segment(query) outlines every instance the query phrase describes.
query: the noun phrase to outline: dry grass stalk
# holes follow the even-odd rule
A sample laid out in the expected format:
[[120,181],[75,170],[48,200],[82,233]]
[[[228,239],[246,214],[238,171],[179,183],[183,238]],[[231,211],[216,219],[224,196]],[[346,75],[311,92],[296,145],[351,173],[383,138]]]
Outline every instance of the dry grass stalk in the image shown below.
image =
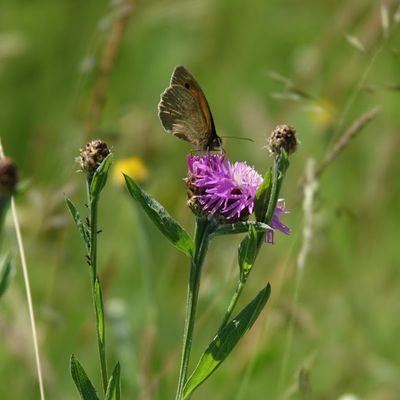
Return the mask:
[[123,36],[128,24],[130,16],[131,16],[134,4],[134,0],[126,0],[120,8],[120,11],[113,24],[108,38],[104,46],[99,65],[97,79],[94,86],[92,99],[85,125],[85,138],[89,139],[92,135],[96,127],[105,103],[108,86],[113,67],[121,46]]
[[318,178],[325,170],[338,156],[346,147],[349,143],[362,129],[366,125],[376,117],[379,111],[379,107],[374,107],[374,108],[365,113],[352,124],[341,136],[338,141],[334,144],[332,148],[326,155],[316,170],[316,178]]

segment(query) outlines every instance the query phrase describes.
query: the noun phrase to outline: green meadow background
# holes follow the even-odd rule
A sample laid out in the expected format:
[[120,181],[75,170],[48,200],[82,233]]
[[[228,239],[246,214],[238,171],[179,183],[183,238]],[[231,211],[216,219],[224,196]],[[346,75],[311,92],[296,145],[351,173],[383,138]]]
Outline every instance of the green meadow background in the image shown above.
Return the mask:
[[[92,132],[86,134],[102,52],[124,7],[123,1],[67,0],[2,0],[0,4],[0,134],[6,154],[16,160],[24,188],[16,200],[28,261],[42,358],[47,398],[65,400],[79,398],[69,372],[69,355],[75,353],[100,391],[100,381],[90,285],[90,272],[84,258],[85,249],[65,207],[64,196],[69,196],[85,215],[85,179],[74,159],[89,138],[104,138],[115,153],[115,166],[120,159],[136,157],[143,162],[148,173],[141,183],[191,233],[195,219],[186,205],[184,179],[189,145],[164,133],[157,116],[158,96],[167,87],[174,65],[183,64],[194,74],[207,96],[219,134],[251,138],[254,142],[224,139],[224,149],[231,160],[246,160],[263,174],[272,162],[265,148],[267,134],[278,124],[287,123],[296,127],[301,144],[293,157],[282,191],[289,213],[282,220],[293,229],[290,237],[277,233],[275,245],[263,247],[239,305],[244,306],[270,280],[273,294],[259,320],[228,359],[194,395],[192,399],[330,399],[395,400],[400,398],[400,254],[399,250],[400,192],[399,176],[400,118],[400,14],[398,1],[320,1],[152,0],[135,2],[106,83],[106,101]],[[107,342],[110,367],[121,361],[123,399],[173,399],[177,382],[188,270],[186,259],[166,241],[129,197],[125,188],[111,175],[100,203],[99,270],[107,313]],[[3,231],[3,249],[13,249],[16,273],[0,302],[0,399],[39,399],[25,294],[12,223],[9,217]],[[192,367],[215,333],[233,291],[238,271],[236,254],[240,236],[216,238],[211,245],[204,268],[192,360]],[[357,118],[377,105],[381,110],[321,175],[313,206],[313,234],[304,268],[299,269],[296,261],[303,243],[302,193],[298,185],[310,157],[319,163],[339,137]]]

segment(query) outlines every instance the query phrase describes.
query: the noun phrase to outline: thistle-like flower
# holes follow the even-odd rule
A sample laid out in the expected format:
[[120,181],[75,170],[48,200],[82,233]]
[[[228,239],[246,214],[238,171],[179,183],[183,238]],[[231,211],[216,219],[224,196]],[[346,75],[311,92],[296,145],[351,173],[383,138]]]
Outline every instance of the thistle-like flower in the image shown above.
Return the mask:
[[187,159],[188,169],[188,174],[186,181],[188,192],[188,205],[196,215],[213,215],[223,222],[229,222],[246,221],[253,211],[254,205],[254,199],[258,186],[262,183],[262,178],[255,169],[249,166],[244,162],[238,162],[232,163],[225,158],[224,154],[206,154],[202,155],[189,155]]
[[280,221],[279,216],[279,215],[286,214],[289,212],[285,210],[285,203],[284,199],[278,199],[278,200],[273,216],[269,225],[274,229],[272,230],[268,230],[266,234],[266,239],[265,237],[266,242],[270,244],[274,244],[274,236],[275,230],[279,230],[281,232],[285,234],[290,234],[290,228],[285,225]]

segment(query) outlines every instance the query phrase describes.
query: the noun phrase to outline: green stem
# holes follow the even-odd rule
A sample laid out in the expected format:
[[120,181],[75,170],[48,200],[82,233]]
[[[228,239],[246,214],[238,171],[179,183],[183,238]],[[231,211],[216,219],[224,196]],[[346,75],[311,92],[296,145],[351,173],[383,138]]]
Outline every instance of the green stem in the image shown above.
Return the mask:
[[[97,225],[98,207],[98,198],[93,198],[90,193],[89,184],[88,185],[88,203],[90,214],[90,255],[91,277],[92,295],[96,320],[96,327],[98,347],[101,371],[102,382],[104,393],[107,391],[108,381],[105,344],[104,325],[104,308],[101,293],[98,295],[96,291],[97,269],[97,241],[98,229]],[[101,328],[99,321],[102,321]]]
[[226,311],[222,322],[218,330],[219,331],[221,331],[225,325],[229,322],[231,315],[238,301],[244,287],[246,280],[239,279],[234,293],[232,297],[229,305]]
[[[279,156],[275,158],[272,171],[272,183],[271,192],[266,213],[265,215],[264,222],[268,225],[270,224],[275,211],[276,206],[278,199],[283,178],[283,176],[278,176],[281,174],[278,168],[279,160]],[[264,242],[265,234],[257,234],[257,254],[261,247]]]
[[[271,192],[268,203],[266,214],[263,222],[269,225],[271,221],[274,214],[282,183],[285,171],[279,171],[280,156],[275,158],[272,171],[272,183]],[[232,297],[219,329],[220,331],[230,319],[233,311],[238,301],[251,270],[250,268],[245,275],[240,277],[237,284],[236,289]],[[257,233],[257,256],[261,248],[264,243],[265,233]]]
[[197,306],[202,266],[207,250],[209,239],[209,235],[212,229],[210,224],[212,221],[202,218],[197,218],[195,230],[195,248],[194,253],[191,259],[190,272],[186,307],[186,311],[181,362],[176,396],[176,400],[180,400],[182,397],[184,385],[186,381],[192,343],[193,337],[195,318]]

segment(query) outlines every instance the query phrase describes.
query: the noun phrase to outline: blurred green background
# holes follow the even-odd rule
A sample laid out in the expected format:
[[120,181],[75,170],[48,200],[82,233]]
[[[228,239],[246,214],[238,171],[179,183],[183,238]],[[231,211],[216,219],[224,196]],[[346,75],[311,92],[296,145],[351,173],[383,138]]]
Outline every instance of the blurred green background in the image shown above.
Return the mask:
[[[104,48],[126,23],[121,15],[129,1],[3,0],[0,5],[0,134],[6,154],[14,158],[27,188],[17,199],[29,267],[48,399],[75,399],[79,397],[69,373],[69,357],[74,352],[100,389],[89,271],[84,259],[85,249],[64,205],[64,195],[69,195],[85,214],[85,180],[74,160],[88,139],[101,137],[113,148],[116,160],[138,156],[149,172],[141,184],[191,232],[194,218],[187,206],[184,182],[189,145],[164,133],[157,116],[158,95],[167,87],[174,65],[183,64],[193,73],[207,95],[219,134],[252,138],[254,142],[226,139],[223,146],[231,160],[245,160],[263,173],[272,163],[264,147],[268,132],[279,123],[295,125],[301,145],[294,156],[282,192],[290,212],[283,221],[293,229],[290,237],[278,234],[276,246],[264,246],[239,306],[244,306],[267,281],[272,282],[272,298],[254,327],[223,366],[194,394],[193,399],[352,399],[389,400],[400,399],[399,239],[400,204],[399,163],[400,12],[396,1],[277,1],[247,0],[136,1],[119,40],[113,44],[116,56],[104,78],[98,74]],[[131,200],[116,179],[110,179],[100,203],[99,267],[107,311],[107,338],[110,367],[120,359],[124,399],[172,399],[177,381],[188,271],[186,259],[172,248]],[[17,273],[0,302],[0,399],[39,398],[22,276],[18,260]],[[238,272],[236,250],[241,237],[217,238],[211,245],[203,275],[193,357],[194,364],[213,336],[233,290]],[[303,212],[298,182],[310,157],[319,162],[347,127],[362,114],[378,104],[380,113],[350,144],[321,177],[314,204],[313,235],[305,265],[300,274],[296,261],[302,245]],[[97,119],[90,112],[100,79],[104,79],[105,104]],[[17,257],[12,222],[6,221],[3,249],[12,248]]]

